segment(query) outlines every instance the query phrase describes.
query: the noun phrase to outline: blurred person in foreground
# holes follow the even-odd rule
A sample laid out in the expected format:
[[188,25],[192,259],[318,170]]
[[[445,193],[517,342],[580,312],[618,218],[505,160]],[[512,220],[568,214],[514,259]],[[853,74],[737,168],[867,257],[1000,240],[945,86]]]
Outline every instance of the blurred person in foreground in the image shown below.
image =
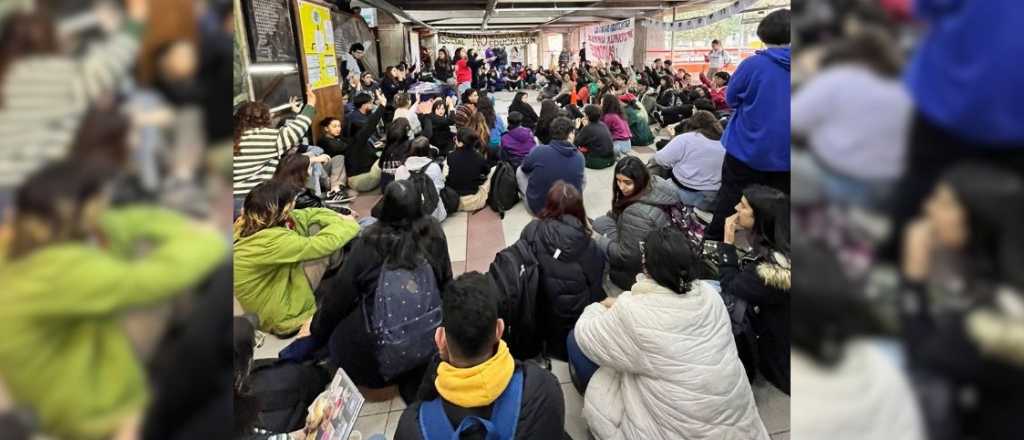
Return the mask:
[[1020,417],[1024,412],[1024,311],[1024,234],[1024,178],[1013,172],[988,165],[966,164],[957,166],[944,173],[924,204],[922,215],[909,224],[903,236],[902,271],[905,285],[901,308],[903,331],[912,371],[933,438],[1020,439]]
[[5,283],[0,295],[0,330],[5,336],[0,342],[0,372],[14,399],[36,413],[43,431],[63,438],[97,439],[137,432],[150,393],[144,371],[130,335],[122,328],[121,317],[130,309],[158,303],[198,284],[225,260],[226,244],[217,231],[198,225],[177,214],[156,207],[138,206],[111,209],[111,176],[116,172],[109,165],[79,158],[51,164],[33,174],[16,193],[12,240],[4,245],[0,259],[0,277]]
[[20,2],[28,7],[17,8],[0,22],[0,216],[10,202],[13,191],[26,177],[49,161],[64,157],[90,104],[114,89],[127,75],[135,60],[143,29],[142,23],[148,18],[148,0],[125,0],[126,15],[106,3],[97,4],[95,14],[107,38],[89,47],[81,56],[68,56],[60,53],[59,38],[54,21],[42,4]]
[[[1006,60],[1018,60],[1024,57],[1024,40],[1018,33],[1024,21],[1024,10],[1018,0],[999,0],[981,1],[915,0],[914,15],[927,23],[927,30],[907,70],[906,79],[916,110],[911,125],[907,156],[907,172],[899,184],[893,208],[894,231],[898,231],[919,212],[920,204],[946,169],[964,160],[976,160],[1005,165],[1021,173],[1024,168],[1024,90],[1020,85],[1024,77],[1019,69],[1007,68]],[[894,237],[886,253],[893,257],[899,252],[898,239]]]
[[831,249],[821,243],[799,239],[793,241],[793,259],[801,268],[792,285],[792,370],[791,433],[794,438],[844,440],[880,439],[925,440],[924,424],[910,382],[897,359],[890,355],[884,340],[880,338],[883,328],[870,309],[866,297],[861,297],[847,277]]

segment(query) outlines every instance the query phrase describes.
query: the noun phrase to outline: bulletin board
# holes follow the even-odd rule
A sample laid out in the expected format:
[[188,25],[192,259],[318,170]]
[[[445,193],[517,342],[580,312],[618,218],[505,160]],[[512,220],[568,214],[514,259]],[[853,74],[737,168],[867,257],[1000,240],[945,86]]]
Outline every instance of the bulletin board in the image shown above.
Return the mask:
[[336,41],[334,35],[330,8],[308,1],[300,0],[297,2],[299,18],[298,23],[301,36],[302,54],[308,84],[315,90],[332,86],[337,86],[339,82],[339,75],[335,50]]

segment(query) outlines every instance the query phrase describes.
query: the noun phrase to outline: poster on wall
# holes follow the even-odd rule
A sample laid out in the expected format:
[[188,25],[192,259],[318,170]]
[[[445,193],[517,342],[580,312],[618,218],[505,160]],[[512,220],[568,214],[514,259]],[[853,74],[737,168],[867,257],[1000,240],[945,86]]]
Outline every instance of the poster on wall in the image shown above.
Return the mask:
[[585,27],[582,32],[582,42],[586,44],[586,53],[588,60],[597,61],[602,61],[607,64],[612,61],[617,61],[625,65],[632,65],[633,59],[634,39],[635,35],[633,23],[633,18],[609,24]]
[[253,0],[241,3],[249,5],[247,16],[250,39],[252,62],[257,63],[280,63],[297,61],[290,11],[286,0]]
[[336,41],[329,8],[305,1],[298,1],[299,27],[302,34],[303,56],[306,62],[307,81],[313,90],[336,85],[339,83],[339,77],[335,52]]
[[532,32],[496,34],[470,34],[448,33],[437,33],[438,50],[445,48],[450,56],[454,55],[455,50],[461,47],[466,49],[475,48],[483,57],[487,48],[494,49],[500,48],[504,51],[499,51],[494,56],[500,55],[499,60],[500,66],[505,66],[518,64],[525,65],[527,48],[532,44],[537,44],[537,34]]

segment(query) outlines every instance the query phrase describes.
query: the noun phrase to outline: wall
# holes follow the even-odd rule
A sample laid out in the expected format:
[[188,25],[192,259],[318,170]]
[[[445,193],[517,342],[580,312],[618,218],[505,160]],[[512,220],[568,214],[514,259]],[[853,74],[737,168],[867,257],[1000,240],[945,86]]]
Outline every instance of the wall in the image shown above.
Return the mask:
[[408,50],[408,32],[405,25],[399,23],[395,17],[385,11],[378,9],[378,22],[377,35],[380,51],[380,60],[382,67],[397,64],[405,58]]

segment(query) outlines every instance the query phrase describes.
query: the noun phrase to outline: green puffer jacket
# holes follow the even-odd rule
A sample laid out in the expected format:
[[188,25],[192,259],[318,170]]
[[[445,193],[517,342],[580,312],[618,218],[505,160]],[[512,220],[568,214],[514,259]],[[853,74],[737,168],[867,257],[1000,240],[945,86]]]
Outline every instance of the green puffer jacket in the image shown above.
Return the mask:
[[[101,219],[101,227],[109,245],[106,249],[81,242],[65,242],[51,245],[14,260],[0,259],[0,362],[0,374],[14,399],[36,413],[45,432],[58,438],[89,439],[108,438],[129,416],[142,414],[148,397],[145,373],[120,322],[120,313],[131,308],[153,304],[177,294],[203,280],[217,266],[226,260],[227,243],[217,231],[198,228],[183,216],[159,208],[133,207],[110,211]],[[140,242],[148,243],[150,251],[140,258],[130,258]]]
[[625,106],[626,115],[629,128],[632,134],[631,143],[634,146],[647,146],[654,143],[655,137],[650,128],[648,114],[642,109],[638,110],[630,106]]
[[[274,334],[285,334],[295,331],[314,315],[316,307],[312,289],[302,268],[302,262],[318,259],[332,254],[358,235],[360,227],[354,220],[344,220],[335,212],[325,208],[307,208],[290,212],[295,228],[277,227],[267,228],[247,237],[240,237],[236,226],[233,255],[234,293],[244,311],[258,314],[260,330]],[[308,236],[309,227],[316,223],[322,228],[314,236]]]

